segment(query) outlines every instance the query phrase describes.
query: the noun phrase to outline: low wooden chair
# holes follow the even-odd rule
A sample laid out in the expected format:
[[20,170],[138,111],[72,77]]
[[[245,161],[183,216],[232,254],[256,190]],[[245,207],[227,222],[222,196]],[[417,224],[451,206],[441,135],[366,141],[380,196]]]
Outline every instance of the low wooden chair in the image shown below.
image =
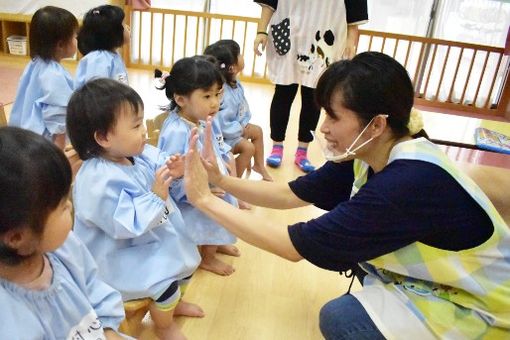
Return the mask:
[[154,146],[157,146],[160,132],[162,126],[164,121],[168,116],[168,112],[163,112],[155,117],[154,119],[147,119],[146,122],[148,141],[148,143]]
[[151,302],[151,299],[147,298],[145,299],[141,299],[128,301],[124,303],[125,314],[125,318],[120,325],[119,331],[125,334],[130,336],[137,337],[141,331],[142,321],[145,316],[149,310],[149,306]]
[[4,106],[1,102],[0,104],[0,127],[5,126],[7,126],[7,118],[5,113]]

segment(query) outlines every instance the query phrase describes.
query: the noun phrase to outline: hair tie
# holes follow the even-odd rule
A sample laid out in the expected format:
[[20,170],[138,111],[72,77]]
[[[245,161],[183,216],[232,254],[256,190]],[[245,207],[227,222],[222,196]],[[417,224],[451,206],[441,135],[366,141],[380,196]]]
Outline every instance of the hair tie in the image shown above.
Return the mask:
[[165,88],[166,86],[166,80],[170,75],[170,73],[168,72],[161,72],[160,70],[156,70],[155,73],[154,85],[157,89],[161,90]]
[[225,63],[221,63],[220,65],[220,69],[225,69],[226,66]]
[[410,115],[409,121],[407,125],[407,127],[411,136],[415,135],[423,129],[424,125],[422,116],[421,111],[413,107],[411,110]]
[[101,14],[100,13],[100,10],[98,9],[94,9],[92,12],[92,14],[97,15]]

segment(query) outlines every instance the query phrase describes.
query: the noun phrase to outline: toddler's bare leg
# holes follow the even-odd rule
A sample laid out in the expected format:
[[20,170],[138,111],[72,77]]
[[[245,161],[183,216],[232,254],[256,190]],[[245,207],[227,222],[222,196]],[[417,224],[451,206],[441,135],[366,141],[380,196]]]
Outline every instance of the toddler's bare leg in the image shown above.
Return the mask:
[[236,270],[232,266],[223,262],[216,258],[216,253],[218,246],[214,245],[202,245],[201,250],[202,260],[200,264],[200,268],[210,271],[219,275],[226,276],[230,275]]
[[216,252],[231,256],[238,257],[242,254],[240,253],[239,249],[236,246],[232,245],[219,245]]
[[167,311],[163,311],[157,308],[156,303],[152,302],[149,307],[151,317],[154,322],[155,332],[159,339],[164,340],[185,340],[186,338],[175,321],[174,320],[174,309]]
[[264,156],[263,132],[260,126],[252,124],[248,124],[244,131],[245,131],[243,137],[247,139],[250,139],[255,148],[254,153],[254,163],[253,170],[257,172],[263,176],[263,180],[269,181],[273,181],[272,177],[268,172],[265,166]]
[[176,316],[181,316],[198,317],[200,318],[205,316],[205,314],[203,310],[199,305],[180,300],[178,304],[175,309],[174,314]]
[[243,175],[246,169],[250,166],[252,157],[254,156],[255,150],[254,145],[248,140],[243,138],[242,140],[235,145],[233,149],[233,153],[238,155],[235,161],[236,167],[236,171],[237,177],[241,178]]

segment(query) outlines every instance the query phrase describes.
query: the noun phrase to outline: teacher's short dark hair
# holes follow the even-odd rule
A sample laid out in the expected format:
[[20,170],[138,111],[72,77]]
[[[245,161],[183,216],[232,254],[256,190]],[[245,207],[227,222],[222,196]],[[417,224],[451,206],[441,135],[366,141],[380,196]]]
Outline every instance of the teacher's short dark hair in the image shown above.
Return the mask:
[[365,52],[357,55],[351,60],[341,60],[330,65],[320,77],[315,92],[317,104],[326,110],[327,114],[334,118],[334,114],[331,109],[331,98],[336,91],[340,91],[344,107],[356,113],[361,121],[366,125],[375,115],[388,114],[388,123],[396,137],[400,137],[410,133],[407,127],[410,116],[410,112],[414,102],[414,89],[410,78],[406,70],[399,62],[387,55],[379,52]]

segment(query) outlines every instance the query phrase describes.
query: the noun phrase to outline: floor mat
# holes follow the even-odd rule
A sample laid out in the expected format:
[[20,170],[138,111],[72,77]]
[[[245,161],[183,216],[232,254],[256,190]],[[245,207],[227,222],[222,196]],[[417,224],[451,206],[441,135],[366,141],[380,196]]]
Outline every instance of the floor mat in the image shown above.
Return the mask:
[[7,67],[1,64],[0,69],[0,103],[3,103],[5,105],[12,103],[14,101],[19,81],[24,68],[16,67]]

